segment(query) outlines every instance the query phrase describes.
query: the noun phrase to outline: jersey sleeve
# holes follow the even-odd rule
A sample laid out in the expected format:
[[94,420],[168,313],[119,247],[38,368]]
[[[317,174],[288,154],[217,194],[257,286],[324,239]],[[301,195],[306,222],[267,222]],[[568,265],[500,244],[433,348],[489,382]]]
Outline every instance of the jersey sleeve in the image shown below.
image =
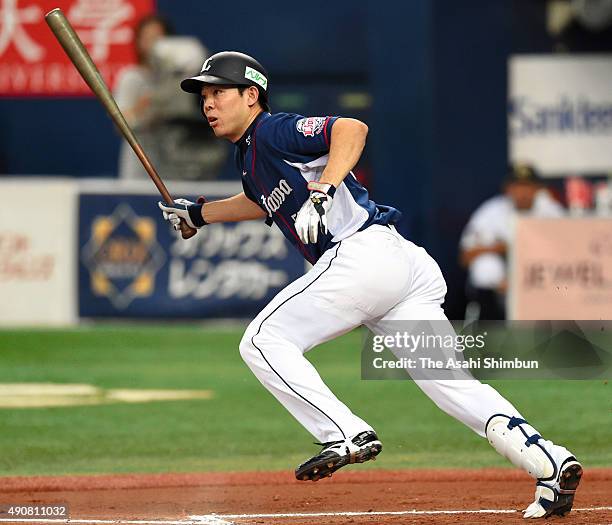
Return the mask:
[[334,116],[305,117],[300,115],[290,114],[277,115],[262,129],[264,133],[263,140],[270,146],[280,151],[303,155],[324,154],[329,151],[332,126],[339,117]]

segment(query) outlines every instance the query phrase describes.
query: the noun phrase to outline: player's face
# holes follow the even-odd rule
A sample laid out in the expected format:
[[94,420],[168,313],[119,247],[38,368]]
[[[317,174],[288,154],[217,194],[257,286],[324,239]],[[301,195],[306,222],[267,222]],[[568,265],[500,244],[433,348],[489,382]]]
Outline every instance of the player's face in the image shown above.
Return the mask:
[[521,210],[527,210],[531,209],[536,194],[539,189],[537,185],[527,182],[514,182],[507,185],[506,189],[506,193],[512,200],[516,209]]
[[225,86],[208,85],[203,87],[201,94],[202,96],[202,110],[209,124],[217,137],[229,139],[233,142],[239,140],[249,124],[251,113],[248,96],[246,91],[241,95],[237,87]]
[[153,20],[142,27],[136,44],[140,54],[146,62],[148,62],[150,53],[155,43],[160,39],[165,36],[165,30],[160,22]]

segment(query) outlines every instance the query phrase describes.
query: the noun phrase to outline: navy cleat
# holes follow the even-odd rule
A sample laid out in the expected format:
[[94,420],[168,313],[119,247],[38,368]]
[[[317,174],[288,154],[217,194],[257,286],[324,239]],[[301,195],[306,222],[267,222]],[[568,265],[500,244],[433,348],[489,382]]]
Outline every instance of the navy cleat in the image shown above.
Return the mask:
[[331,477],[332,473],[348,464],[361,463],[375,459],[382,449],[382,445],[374,431],[364,431],[349,439],[325,443],[320,443],[323,447],[320,453],[302,464],[296,469],[295,474],[298,480],[306,481],[310,480],[315,481],[325,477]]

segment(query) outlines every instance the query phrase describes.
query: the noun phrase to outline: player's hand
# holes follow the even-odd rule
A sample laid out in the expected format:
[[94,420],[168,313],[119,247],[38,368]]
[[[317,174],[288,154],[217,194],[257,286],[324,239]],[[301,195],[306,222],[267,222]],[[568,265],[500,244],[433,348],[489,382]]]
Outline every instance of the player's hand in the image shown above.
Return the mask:
[[328,234],[328,222],[327,214],[331,208],[335,191],[335,187],[330,184],[321,183],[312,181],[307,185],[310,192],[310,196],[302,206],[297,215],[295,223],[295,227],[299,237],[305,244],[317,242],[319,231],[324,234]]
[[164,219],[170,222],[172,226],[176,231],[180,231],[180,224],[183,220],[189,227],[198,229],[207,224],[202,217],[202,207],[205,201],[204,197],[200,197],[195,203],[183,198],[175,199],[173,205],[169,205],[159,200],[158,205],[163,214]]

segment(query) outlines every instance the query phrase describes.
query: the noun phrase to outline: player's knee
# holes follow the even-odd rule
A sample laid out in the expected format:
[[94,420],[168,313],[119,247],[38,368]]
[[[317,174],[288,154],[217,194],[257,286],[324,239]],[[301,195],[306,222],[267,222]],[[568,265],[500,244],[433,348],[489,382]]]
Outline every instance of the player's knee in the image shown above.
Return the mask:
[[277,348],[278,337],[273,333],[259,326],[259,323],[252,323],[245,332],[239,346],[240,354],[244,361],[250,366],[257,363],[258,364],[265,360],[264,354],[273,353]]
[[253,334],[247,329],[240,342],[239,347],[239,351],[242,358],[247,364],[252,363],[256,357],[257,350],[252,340]]

